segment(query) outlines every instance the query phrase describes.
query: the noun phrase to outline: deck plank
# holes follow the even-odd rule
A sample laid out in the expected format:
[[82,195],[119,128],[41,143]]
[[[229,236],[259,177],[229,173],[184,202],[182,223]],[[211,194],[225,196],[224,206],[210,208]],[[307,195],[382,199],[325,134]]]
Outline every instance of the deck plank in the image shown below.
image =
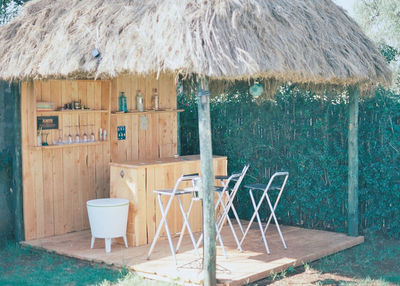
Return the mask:
[[[282,230],[289,249],[284,249],[273,224],[267,232],[267,238],[272,254],[267,255],[263,244],[260,240],[260,234],[258,229],[252,228],[246,238],[242,253],[235,248],[235,243],[229,227],[224,227],[222,234],[228,257],[224,257],[221,249],[217,245],[217,282],[226,285],[241,285],[259,280],[268,276],[273,272],[278,272],[288,268],[301,265],[365,242],[363,237],[350,237],[344,234],[324,231],[306,229],[288,226],[283,226]],[[89,261],[111,264],[115,266],[126,266],[135,271],[140,275],[152,279],[174,281],[179,283],[202,284],[201,262],[195,255],[189,238],[185,237],[180,251],[177,255],[178,269],[174,266],[167,240],[158,241],[150,260],[146,260],[149,245],[126,248],[113,242],[111,253],[105,253],[103,239],[96,239],[94,249],[90,249],[90,230],[24,242],[23,244],[44,249],[68,256]],[[177,237],[174,241],[176,246]]]

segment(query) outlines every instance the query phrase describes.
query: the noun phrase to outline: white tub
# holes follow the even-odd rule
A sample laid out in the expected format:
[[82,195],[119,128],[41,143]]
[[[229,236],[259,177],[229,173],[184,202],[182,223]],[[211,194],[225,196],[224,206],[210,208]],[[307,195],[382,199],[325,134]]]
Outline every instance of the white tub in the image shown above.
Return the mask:
[[96,238],[105,238],[105,244],[106,252],[111,252],[111,238],[123,237],[126,247],[128,247],[126,237],[127,222],[129,206],[129,201],[125,199],[111,198],[106,199],[99,199],[87,201],[87,206],[88,214],[92,236],[91,243],[91,247],[92,249]]

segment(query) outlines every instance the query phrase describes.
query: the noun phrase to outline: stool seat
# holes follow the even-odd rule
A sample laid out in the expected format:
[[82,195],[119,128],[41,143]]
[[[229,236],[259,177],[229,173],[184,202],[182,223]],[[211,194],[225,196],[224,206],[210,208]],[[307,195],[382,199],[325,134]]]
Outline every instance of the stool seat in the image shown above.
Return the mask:
[[[255,183],[253,184],[249,184],[244,186],[245,188],[255,190],[259,190],[264,191],[266,189],[267,185],[268,184]],[[272,186],[272,184],[269,189],[270,190],[280,190],[280,187],[276,186]]]
[[178,195],[191,194],[195,191],[194,190],[193,188],[186,188],[184,189],[177,189],[174,194],[174,190],[173,189],[157,190],[152,191],[157,194],[167,195]]

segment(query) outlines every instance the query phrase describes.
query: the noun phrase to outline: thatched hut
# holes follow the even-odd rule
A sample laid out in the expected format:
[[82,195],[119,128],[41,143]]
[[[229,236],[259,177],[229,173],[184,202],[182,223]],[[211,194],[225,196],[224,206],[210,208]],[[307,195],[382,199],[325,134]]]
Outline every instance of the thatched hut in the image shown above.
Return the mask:
[[[331,1],[134,1],[121,0],[113,1],[102,0],[86,2],[80,1],[58,1],[42,0],[27,2],[20,16],[0,30],[0,77],[7,80],[20,79],[59,78],[81,77],[97,78],[114,77],[121,73],[140,74],[150,74],[154,72],[194,73],[212,78],[233,79],[255,77],[275,78],[297,82],[334,83],[350,84],[369,81],[386,82],[390,80],[390,72],[382,56],[375,46],[364,34],[356,23],[339,7]],[[91,52],[96,48],[101,55],[95,58]]]
[[[357,139],[358,85],[391,82],[391,72],[376,46],[367,38],[356,23],[339,7],[331,1],[305,0],[301,1],[281,0],[160,0],[139,1],[135,0],[95,0],[91,1],[69,0],[34,0],[27,3],[18,17],[0,29],[0,78],[11,81],[22,80],[22,148],[25,233],[28,239],[80,229],[72,227],[65,221],[59,225],[45,219],[45,213],[52,212],[55,221],[63,215],[46,203],[45,185],[49,182],[56,187],[56,182],[49,179],[64,180],[64,188],[68,187],[66,181],[75,176],[56,171],[58,166],[69,160],[70,150],[35,148],[36,120],[35,100],[54,101],[61,106],[69,101],[83,98],[87,106],[96,105],[100,113],[90,117],[76,119],[63,115],[64,126],[63,137],[68,135],[67,126],[84,121],[111,131],[125,121],[112,113],[117,110],[118,91],[128,90],[128,108],[135,109],[133,90],[147,87],[145,98],[151,98],[151,84],[158,79],[168,79],[156,84],[168,99],[164,107],[177,108],[174,102],[174,80],[177,74],[196,74],[202,77],[225,80],[257,78],[264,78],[321,85],[351,85],[349,148],[349,234],[357,235],[357,186],[358,174]],[[127,146],[112,138],[107,145],[93,146],[94,150],[79,151],[76,159],[79,163],[79,155],[94,152],[96,163],[99,156],[107,163],[119,157],[121,153],[132,154],[138,143]],[[206,136],[202,142],[203,161],[211,162],[210,134],[204,131]],[[209,164],[203,164],[202,172],[208,185],[212,185],[212,172]],[[198,106],[205,111],[200,130],[208,129],[207,100]],[[106,167],[102,166],[97,171],[102,172],[101,185],[107,185],[109,174]],[[163,120],[164,126],[176,127],[176,115]],[[153,151],[159,156],[166,144],[162,142],[154,145]],[[169,154],[176,153],[176,140],[170,140]],[[58,201],[63,199],[53,192],[48,199]],[[67,219],[79,221],[83,219],[68,213]],[[91,99],[92,93],[99,93],[100,100]],[[88,79],[99,81],[70,81]],[[45,167],[50,165],[54,167],[50,171]],[[109,194],[106,187],[103,195]]]

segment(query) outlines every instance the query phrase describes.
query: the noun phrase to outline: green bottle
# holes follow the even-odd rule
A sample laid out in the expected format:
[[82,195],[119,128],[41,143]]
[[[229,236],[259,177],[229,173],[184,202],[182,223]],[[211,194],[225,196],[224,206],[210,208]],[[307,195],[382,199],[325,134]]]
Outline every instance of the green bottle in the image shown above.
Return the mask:
[[124,92],[121,92],[119,98],[119,111],[127,112],[127,100],[125,94],[124,96]]

